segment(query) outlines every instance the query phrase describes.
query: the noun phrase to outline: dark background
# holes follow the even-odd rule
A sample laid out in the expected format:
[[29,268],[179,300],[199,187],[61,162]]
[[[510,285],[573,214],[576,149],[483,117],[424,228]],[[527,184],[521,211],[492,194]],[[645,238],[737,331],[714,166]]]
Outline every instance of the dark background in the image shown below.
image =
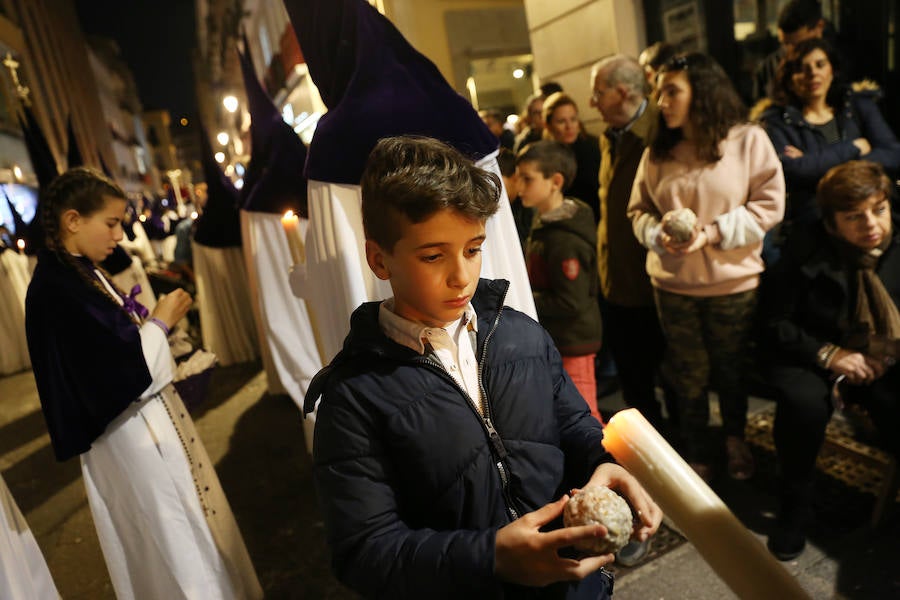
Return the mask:
[[117,41],[122,51],[122,57],[131,69],[137,83],[139,96],[145,110],[168,109],[175,124],[184,116],[193,121],[197,113],[192,67],[192,55],[196,42],[195,8],[193,0],[76,0],[76,7],[84,34],[108,37]]

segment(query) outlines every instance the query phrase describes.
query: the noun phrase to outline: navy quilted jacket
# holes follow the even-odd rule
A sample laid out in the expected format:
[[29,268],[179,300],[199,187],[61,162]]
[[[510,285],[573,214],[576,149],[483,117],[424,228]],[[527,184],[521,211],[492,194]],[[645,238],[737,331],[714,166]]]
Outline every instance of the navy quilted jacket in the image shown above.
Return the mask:
[[[877,91],[848,92],[841,106],[833,108],[842,139],[833,144],[828,144],[822,134],[814,128],[803,118],[801,110],[793,106],[771,106],[761,116],[762,123],[770,137],[783,165],[788,195],[785,219],[800,222],[814,222],[819,218],[818,209],[815,203],[815,193],[818,182],[829,169],[841,163],[860,158],[879,163],[890,173],[896,172],[900,166],[900,144],[879,110],[876,101],[879,95]],[[852,140],[864,136],[870,143],[873,150],[862,158]],[[785,155],[786,145],[796,146],[804,153],[800,158],[790,158]]]
[[496,529],[556,499],[572,487],[584,485],[598,464],[612,459],[601,447],[602,430],[563,369],[559,355],[546,331],[528,316],[502,305],[509,282],[481,280],[472,302],[478,315],[478,354],[487,415],[481,417],[463,391],[438,363],[388,339],[378,327],[378,302],[362,304],[351,317],[351,330],[340,353],[313,381],[306,399],[307,411],[321,394],[314,441],[314,474],[336,574],[348,586],[369,597],[392,598],[566,598],[572,586],[561,585],[537,590],[498,584],[493,575]]

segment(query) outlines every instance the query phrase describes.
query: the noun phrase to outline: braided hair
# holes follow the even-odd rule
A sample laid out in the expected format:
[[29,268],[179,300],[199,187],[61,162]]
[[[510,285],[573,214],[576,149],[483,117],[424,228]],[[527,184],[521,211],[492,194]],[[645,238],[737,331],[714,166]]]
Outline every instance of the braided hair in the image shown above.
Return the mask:
[[[98,171],[84,167],[78,167],[69,170],[55,178],[42,194],[39,204],[45,232],[47,248],[55,254],[62,264],[67,265],[75,271],[87,285],[108,299],[138,324],[142,323],[139,318],[127,310],[91,272],[67,250],[62,242],[60,227],[61,216],[68,210],[74,210],[83,216],[89,216],[104,208],[106,197],[111,197],[126,200],[125,193],[115,182]],[[110,275],[97,264],[94,269],[99,270],[107,281],[123,299],[127,296],[114,284]]]

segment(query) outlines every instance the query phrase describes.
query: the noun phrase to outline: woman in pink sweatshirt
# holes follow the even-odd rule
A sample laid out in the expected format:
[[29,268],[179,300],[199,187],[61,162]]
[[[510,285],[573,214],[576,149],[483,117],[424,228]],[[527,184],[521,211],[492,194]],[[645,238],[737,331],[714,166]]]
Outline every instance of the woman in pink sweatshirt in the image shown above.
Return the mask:
[[748,479],[755,470],[754,460],[744,440],[747,405],[746,373],[749,355],[748,342],[757,300],[759,277],[764,268],[761,253],[763,235],[784,217],[785,185],[780,161],[765,131],[746,121],[746,110],[725,73],[713,59],[698,52],[674,57],[658,73],[659,128],[641,159],[628,210],[637,239],[649,249],[646,266],[654,288],[658,310],[668,346],[662,372],[678,395],[685,457],[702,477],[711,480],[714,452],[707,441],[709,413],[707,387],[711,384],[718,393],[726,442],[728,473],[735,479]]

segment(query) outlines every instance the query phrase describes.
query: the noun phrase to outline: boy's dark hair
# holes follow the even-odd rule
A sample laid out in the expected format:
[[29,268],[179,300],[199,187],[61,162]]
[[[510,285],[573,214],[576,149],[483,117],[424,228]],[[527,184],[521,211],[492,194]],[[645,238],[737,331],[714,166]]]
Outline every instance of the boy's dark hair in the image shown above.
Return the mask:
[[568,188],[575,176],[577,168],[577,162],[573,150],[566,144],[550,140],[543,140],[529,144],[516,155],[516,166],[525,162],[533,163],[546,179],[559,172],[563,177],[563,191]]
[[[701,160],[712,163],[717,162],[721,157],[719,145],[727,136],[731,127],[747,121],[747,110],[727,74],[715,60],[707,55],[697,52],[685,54],[680,54],[671,59],[660,69],[659,74],[682,71],[686,74],[691,90],[691,98],[688,117],[692,126],[698,156]],[[681,128],[669,129],[660,113],[658,130],[650,141],[651,159],[656,160],[668,158],[672,149],[684,138]]]
[[497,159],[501,175],[505,177],[510,177],[515,174],[516,160],[516,156],[510,149],[501,147],[498,154]]
[[830,42],[821,38],[811,38],[796,44],[788,55],[784,57],[778,67],[773,85],[772,96],[775,103],[782,106],[791,105],[801,109],[805,101],[795,93],[793,82],[793,76],[803,71],[802,60],[814,50],[820,49],[825,53],[832,67],[832,81],[826,96],[826,104],[833,108],[840,106],[844,94],[848,86],[844,76],[841,56]]
[[843,163],[830,169],[822,178],[817,187],[816,200],[825,223],[830,226],[835,225],[835,213],[852,210],[861,202],[874,195],[883,194],[886,199],[890,199],[892,184],[881,165],[872,161],[856,160]]
[[398,136],[380,139],[370,154],[361,180],[363,225],[366,238],[375,242],[385,251],[391,252],[402,235],[404,218],[413,223],[421,223],[439,211],[449,209],[469,219],[484,221],[498,210],[502,183],[497,175],[480,168],[455,149],[435,139],[413,136]]
[[779,13],[777,25],[780,30],[784,33],[790,34],[796,32],[803,26],[814,28],[822,18],[822,11],[820,2],[817,0],[792,0],[783,6]]

